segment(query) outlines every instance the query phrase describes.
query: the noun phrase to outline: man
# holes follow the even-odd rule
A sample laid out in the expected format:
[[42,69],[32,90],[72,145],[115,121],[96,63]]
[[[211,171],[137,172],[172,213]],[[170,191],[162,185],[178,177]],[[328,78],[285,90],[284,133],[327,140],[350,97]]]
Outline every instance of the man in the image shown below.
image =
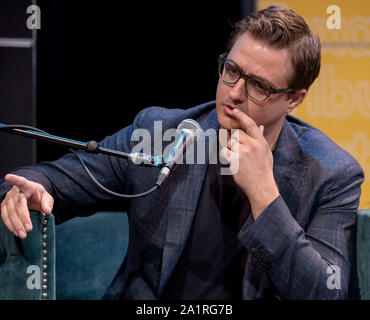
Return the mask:
[[[192,118],[198,121],[204,131],[211,128],[231,130],[226,145],[222,146],[221,154],[231,166],[238,161],[238,170],[231,176],[221,176],[220,165],[179,165],[160,189],[143,198],[120,201],[96,187],[81,168],[74,154],[67,155],[56,161],[42,163],[35,167],[21,168],[7,176],[0,189],[1,195],[6,195],[1,205],[1,215],[6,226],[16,235],[23,239],[31,228],[28,209],[37,210],[63,218],[92,213],[107,205],[114,205],[128,212],[130,227],[130,246],[126,259],[106,295],[107,299],[264,299],[274,298],[295,299],[347,299],[351,268],[350,257],[351,238],[363,180],[363,172],[356,161],[321,132],[288,114],[302,102],[320,69],[320,43],[301,17],[290,10],[274,6],[250,15],[236,25],[227,45],[227,52],[219,57],[220,78],[217,89],[216,100],[187,110],[167,110],[159,107],[145,109],[137,115],[132,125],[103,140],[101,146],[130,152],[135,144],[130,138],[136,128],[146,128],[153,134],[153,120],[162,121],[164,129],[176,127],[183,119]],[[136,194],[150,189],[158,174],[153,168],[135,167],[129,162],[101,155],[79,153],[100,182],[112,190],[129,194]],[[329,270],[339,270],[340,285],[334,288],[328,284]]]

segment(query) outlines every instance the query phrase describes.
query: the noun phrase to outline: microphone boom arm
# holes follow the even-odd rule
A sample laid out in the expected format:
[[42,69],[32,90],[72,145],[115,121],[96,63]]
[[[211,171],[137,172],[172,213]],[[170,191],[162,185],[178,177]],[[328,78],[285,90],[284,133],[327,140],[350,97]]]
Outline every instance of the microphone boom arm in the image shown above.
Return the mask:
[[128,194],[121,194],[108,189],[99,182],[96,179],[92,174],[82,159],[73,148],[84,150],[91,153],[102,153],[122,158],[130,158],[134,164],[137,159],[145,161],[139,165],[147,166],[162,167],[162,156],[158,157],[152,157],[140,154],[127,153],[102,147],[99,147],[97,141],[90,141],[86,143],[49,134],[39,129],[24,125],[6,125],[0,122],[0,132],[2,131],[42,140],[70,147],[70,151],[77,157],[86,173],[96,185],[104,191],[114,196],[121,198],[136,198],[148,195],[159,188],[161,185],[156,184],[150,189],[142,193],[130,195]]
[[[199,123],[191,119],[184,119],[179,125],[177,129],[179,133],[178,141],[164,161],[163,160],[163,155],[153,157],[140,153],[128,153],[99,146],[96,141],[83,142],[65,138],[49,134],[39,129],[30,126],[22,125],[7,125],[0,122],[0,131],[16,134],[24,136],[70,147],[69,150],[76,155],[86,173],[96,185],[106,192],[117,197],[128,198],[135,198],[147,195],[158,189],[167,178],[176,165],[178,158],[185,152],[187,147],[194,142],[196,134],[192,131],[200,129]],[[78,155],[76,151],[71,148],[80,149],[90,153],[100,153],[122,158],[126,158],[131,159],[134,164],[156,167],[161,169],[155,185],[151,189],[139,194],[132,195],[120,194],[108,189],[98,182],[88,169],[82,158]]]
[[20,125],[7,125],[0,122],[0,130],[5,132],[24,136],[69,147],[71,148],[80,149],[90,153],[100,153],[109,155],[121,158],[131,159],[134,163],[138,160],[141,160],[141,165],[145,166],[162,167],[162,156],[156,156],[154,157],[143,154],[135,153],[128,153],[103,147],[100,147],[96,141],[83,142],[54,135],[49,134],[39,129],[28,126]]

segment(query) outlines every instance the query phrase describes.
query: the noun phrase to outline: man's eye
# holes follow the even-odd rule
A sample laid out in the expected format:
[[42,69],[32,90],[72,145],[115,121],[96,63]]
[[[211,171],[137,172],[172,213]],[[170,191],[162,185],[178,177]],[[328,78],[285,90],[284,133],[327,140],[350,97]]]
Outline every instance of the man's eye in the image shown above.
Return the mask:
[[231,74],[234,75],[238,75],[239,73],[239,72],[238,68],[235,67],[229,64],[226,67],[226,71]]
[[256,89],[262,92],[262,91],[264,92],[268,91],[268,89],[265,85],[260,82],[256,81],[253,81],[253,84]]

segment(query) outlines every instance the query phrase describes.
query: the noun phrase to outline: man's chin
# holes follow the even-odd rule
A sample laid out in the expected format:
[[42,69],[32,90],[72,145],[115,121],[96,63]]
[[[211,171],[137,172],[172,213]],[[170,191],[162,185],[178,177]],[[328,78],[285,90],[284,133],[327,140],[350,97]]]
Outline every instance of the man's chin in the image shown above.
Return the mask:
[[228,117],[223,117],[219,119],[218,120],[220,125],[220,129],[221,128],[229,130],[234,129],[241,129],[241,127],[239,121],[232,119]]

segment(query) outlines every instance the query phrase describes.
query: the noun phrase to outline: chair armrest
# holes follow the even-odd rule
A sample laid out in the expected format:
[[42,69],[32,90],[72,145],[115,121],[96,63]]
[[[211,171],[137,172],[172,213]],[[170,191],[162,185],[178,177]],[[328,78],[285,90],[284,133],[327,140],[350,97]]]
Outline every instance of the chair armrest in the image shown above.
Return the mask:
[[39,300],[43,299],[50,300],[55,300],[55,224],[53,215],[45,215],[39,212],[31,211],[30,215],[33,226],[33,229],[24,240],[16,237],[8,230],[0,218],[0,300]]

